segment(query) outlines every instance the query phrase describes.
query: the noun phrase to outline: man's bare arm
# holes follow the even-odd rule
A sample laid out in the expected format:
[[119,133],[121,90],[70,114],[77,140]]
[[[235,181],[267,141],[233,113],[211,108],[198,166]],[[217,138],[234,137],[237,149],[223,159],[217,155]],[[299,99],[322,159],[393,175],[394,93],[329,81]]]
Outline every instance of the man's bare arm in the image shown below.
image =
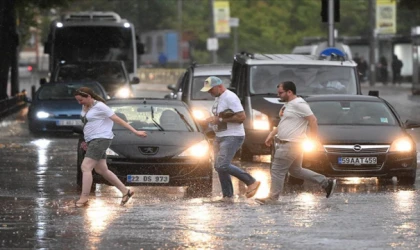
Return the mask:
[[304,118],[309,121],[309,125],[310,130],[308,136],[310,139],[316,139],[318,136],[318,130],[317,117],[316,119],[315,115],[311,115]]

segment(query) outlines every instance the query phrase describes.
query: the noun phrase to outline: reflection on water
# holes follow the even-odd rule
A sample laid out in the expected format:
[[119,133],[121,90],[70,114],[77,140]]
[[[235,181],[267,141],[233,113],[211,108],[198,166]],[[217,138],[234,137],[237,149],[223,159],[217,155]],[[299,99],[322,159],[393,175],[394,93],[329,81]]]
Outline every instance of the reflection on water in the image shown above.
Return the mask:
[[[44,139],[38,139],[30,142],[35,145],[37,147],[38,161],[38,166],[42,166],[46,164],[48,160],[47,153],[48,147],[51,142],[50,140]],[[42,167],[40,174],[44,174],[46,169]]]
[[211,242],[216,240],[212,233],[211,235],[208,230],[211,230],[213,222],[218,215],[216,214],[210,214],[209,208],[206,206],[189,206],[188,209],[186,218],[182,222],[189,226],[189,230],[186,230],[185,237],[183,237],[189,246],[193,246],[197,244],[201,245],[204,243]]
[[400,190],[394,193],[393,198],[395,205],[395,209],[398,216],[395,218],[396,222],[394,227],[395,229],[393,233],[397,236],[397,241],[390,244],[393,248],[403,247],[405,244],[407,239],[412,238],[417,238],[418,234],[417,230],[417,209],[415,205],[415,191],[411,190]]
[[402,213],[409,213],[411,216],[411,212],[414,212],[413,210],[414,206],[414,195],[415,195],[414,191],[410,190],[401,190],[397,192],[395,192],[393,197],[396,205],[397,210]]
[[320,204],[319,203],[319,197],[317,198],[314,194],[306,192],[302,193],[300,193],[296,198],[297,203],[298,201],[299,206],[299,210],[304,212],[298,213],[292,213],[293,217],[292,222],[295,226],[304,227],[311,227],[315,224],[315,219],[319,217],[320,216],[318,212],[317,208]]

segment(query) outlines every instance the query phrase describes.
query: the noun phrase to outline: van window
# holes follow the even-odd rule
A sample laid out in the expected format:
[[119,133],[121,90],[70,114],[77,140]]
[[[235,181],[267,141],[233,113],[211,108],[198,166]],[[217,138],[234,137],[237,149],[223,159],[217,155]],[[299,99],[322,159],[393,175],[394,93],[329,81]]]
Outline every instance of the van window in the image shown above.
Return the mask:
[[250,78],[250,94],[256,95],[261,94],[277,94],[276,86],[280,83],[286,81],[293,81],[296,85],[298,95],[331,94],[357,94],[357,83],[354,69],[350,67],[327,66],[317,65],[258,65],[251,67]]

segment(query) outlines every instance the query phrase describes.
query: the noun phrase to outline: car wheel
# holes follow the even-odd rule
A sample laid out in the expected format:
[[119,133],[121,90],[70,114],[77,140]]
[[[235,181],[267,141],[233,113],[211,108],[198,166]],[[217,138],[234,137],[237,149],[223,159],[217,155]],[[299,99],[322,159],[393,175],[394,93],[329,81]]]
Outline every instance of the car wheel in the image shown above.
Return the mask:
[[400,185],[411,186],[415,184],[416,176],[417,175],[413,175],[411,176],[403,176],[397,177],[398,183]]
[[187,197],[191,198],[204,197],[211,197],[212,193],[212,179],[209,180],[196,182],[191,184],[187,189],[186,192]]

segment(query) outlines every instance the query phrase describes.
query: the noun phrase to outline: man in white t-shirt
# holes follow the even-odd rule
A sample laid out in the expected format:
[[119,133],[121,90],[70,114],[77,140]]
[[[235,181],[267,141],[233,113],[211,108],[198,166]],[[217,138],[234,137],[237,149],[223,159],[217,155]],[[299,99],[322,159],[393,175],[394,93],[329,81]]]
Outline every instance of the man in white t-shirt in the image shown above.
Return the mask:
[[[207,92],[216,98],[212,110],[213,115],[204,121],[212,125],[216,135],[213,142],[214,155],[215,159],[215,168],[218,173],[222,189],[223,198],[216,202],[232,202],[234,193],[233,187],[231,179],[231,175],[236,177],[247,185],[246,197],[250,198],[255,195],[261,183],[255,180],[252,176],[240,168],[234,166],[231,162],[235,154],[242,145],[245,137],[245,133],[243,125],[246,115],[238,97],[224,86],[221,79],[214,76],[210,76],[205,80],[203,88],[199,91]],[[230,115],[223,115],[229,110]]]
[[273,204],[277,203],[279,197],[282,192],[285,179],[287,173],[294,177],[315,182],[321,185],[326,192],[326,197],[329,198],[332,194],[336,185],[336,179],[329,179],[322,175],[302,167],[303,152],[302,149],[302,143],[307,137],[307,127],[310,129],[308,133],[309,138],[315,141],[317,140],[318,129],[317,120],[311,109],[307,102],[300,97],[296,97],[296,87],[294,83],[290,81],[280,83],[277,87],[278,95],[282,101],[286,102],[279,112],[280,120],[278,127],[273,129],[266,139],[265,144],[270,147],[276,133],[279,145],[276,149],[272,162],[271,177],[271,186],[268,198],[256,199],[256,201],[262,204]]

